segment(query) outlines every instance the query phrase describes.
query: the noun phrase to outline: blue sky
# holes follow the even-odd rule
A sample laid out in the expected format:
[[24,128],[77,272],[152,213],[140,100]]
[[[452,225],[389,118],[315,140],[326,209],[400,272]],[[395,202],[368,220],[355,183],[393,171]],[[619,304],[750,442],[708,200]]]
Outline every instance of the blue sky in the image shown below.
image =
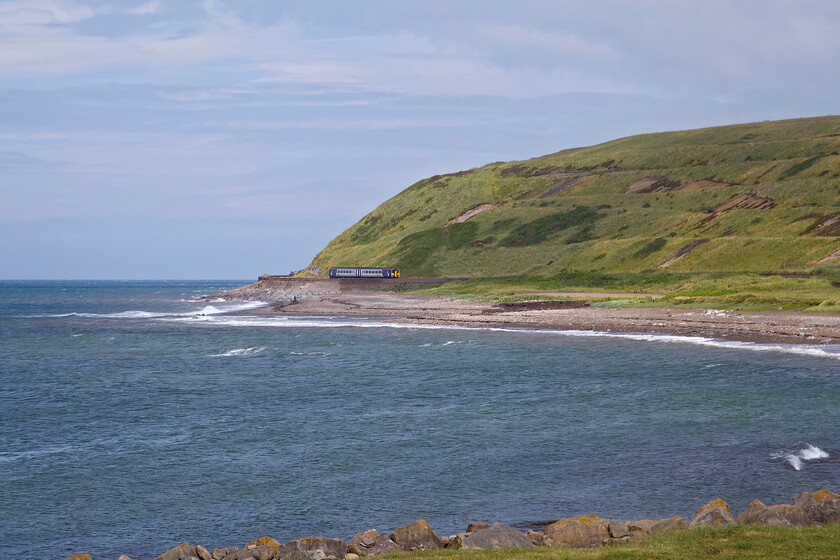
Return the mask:
[[840,82],[840,4],[834,0],[677,2],[661,0],[564,1],[310,0],[0,0],[0,278],[246,278],[303,268],[327,242],[386,199],[423,177],[475,167],[494,161],[520,159],[639,133],[838,113]]

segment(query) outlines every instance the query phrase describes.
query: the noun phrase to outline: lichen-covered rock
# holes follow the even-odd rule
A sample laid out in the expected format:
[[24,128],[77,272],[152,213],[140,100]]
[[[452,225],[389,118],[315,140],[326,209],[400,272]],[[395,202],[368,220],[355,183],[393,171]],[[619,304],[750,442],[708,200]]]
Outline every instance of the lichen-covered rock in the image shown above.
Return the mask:
[[250,542],[247,546],[239,549],[224,549],[227,553],[222,560],[273,560],[279,557],[279,552],[272,546],[264,544],[258,545]]
[[70,556],[65,560],[92,560],[92,557],[88,554],[74,554]]
[[735,524],[735,520],[728,504],[721,499],[716,499],[701,507],[695,512],[695,517],[691,523],[691,527],[704,526],[722,526]]
[[654,534],[675,531],[689,530],[690,526],[681,516],[674,516],[676,517],[666,518],[658,521],[651,526],[649,530],[649,534]]
[[833,498],[838,495],[826,490],[821,490],[820,492],[814,493],[804,492],[794,498],[794,504],[802,509],[811,524],[822,524],[836,522],[840,522],[840,498]]
[[155,560],[188,560],[194,558],[198,558],[195,547],[186,542],[169,550],[156,558]]
[[487,528],[468,533],[462,533],[451,539],[450,548],[490,550],[501,549],[518,549],[533,548],[534,545],[525,533],[507,525],[498,522]]
[[628,522],[618,522],[610,521],[608,525],[608,529],[610,538],[615,539],[624,539],[629,538],[630,534],[630,527]]
[[798,527],[810,525],[811,524],[803,509],[796,505],[784,504],[767,506],[757,499],[749,504],[748,508],[736,518],[737,524],[755,524]]
[[403,550],[407,551],[418,550],[439,550],[443,548],[442,541],[425,520],[420,520],[396,529],[389,536],[392,540],[401,546]]
[[549,546],[562,547],[589,548],[599,546],[609,539],[609,532],[606,526],[608,521],[602,520],[596,515],[591,515],[562,519],[549,524],[545,530],[545,541]]
[[244,548],[254,548],[258,546],[269,546],[275,550],[275,551],[279,552],[282,545],[280,542],[273,538],[268,536],[264,536],[256,539],[247,544]]
[[320,537],[310,537],[301,539],[294,540],[281,545],[276,555],[278,558],[290,560],[310,560],[315,556],[310,556],[317,551],[323,552],[325,558],[333,558],[344,559],[348,545],[343,540]]
[[378,554],[383,554],[402,550],[401,546],[386,535],[379,532],[375,529],[370,530],[358,533],[349,541],[348,546],[349,551],[360,556],[364,556]]
[[477,521],[478,522],[473,522],[469,524],[466,530],[466,533],[471,533],[479,530],[486,529],[491,527],[491,525],[485,522]]

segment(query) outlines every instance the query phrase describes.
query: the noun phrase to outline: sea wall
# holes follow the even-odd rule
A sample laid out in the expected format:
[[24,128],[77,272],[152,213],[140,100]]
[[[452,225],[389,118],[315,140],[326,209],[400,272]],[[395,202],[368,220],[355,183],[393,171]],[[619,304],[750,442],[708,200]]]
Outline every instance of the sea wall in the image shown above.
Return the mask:
[[[282,543],[268,536],[260,537],[241,547],[215,548],[211,552],[203,546],[184,543],[157,556],[155,560],[355,560],[361,557],[385,553],[448,549],[522,549],[540,547],[571,548],[589,548],[638,539],[658,533],[687,530],[705,526],[749,525],[753,524],[798,527],[840,522],[840,495],[825,489],[818,492],[805,492],[793,498],[793,504],[766,505],[757,500],[751,502],[746,510],[736,517],[726,502],[720,499],[713,500],[697,509],[691,523],[680,517],[651,520],[614,521],[591,515],[559,519],[523,530],[499,523],[473,522],[463,532],[449,536],[440,537],[424,519],[396,529],[387,535],[371,529],[358,533],[348,541],[336,538],[308,537]],[[93,560],[89,554],[74,554],[66,560]],[[116,560],[133,560],[126,555]]]

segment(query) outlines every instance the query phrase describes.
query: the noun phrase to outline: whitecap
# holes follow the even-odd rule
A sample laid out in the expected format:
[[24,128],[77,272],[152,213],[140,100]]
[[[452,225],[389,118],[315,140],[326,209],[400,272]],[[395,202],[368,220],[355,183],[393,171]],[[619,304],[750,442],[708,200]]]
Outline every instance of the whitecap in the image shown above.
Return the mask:
[[242,357],[253,356],[258,354],[266,350],[266,347],[251,347],[247,348],[239,348],[230,350],[222,353],[216,354],[211,355],[211,357]]
[[807,462],[830,458],[830,454],[822,449],[809,443],[805,443],[793,450],[781,450],[772,454],[771,457],[785,462],[796,471],[801,471]]

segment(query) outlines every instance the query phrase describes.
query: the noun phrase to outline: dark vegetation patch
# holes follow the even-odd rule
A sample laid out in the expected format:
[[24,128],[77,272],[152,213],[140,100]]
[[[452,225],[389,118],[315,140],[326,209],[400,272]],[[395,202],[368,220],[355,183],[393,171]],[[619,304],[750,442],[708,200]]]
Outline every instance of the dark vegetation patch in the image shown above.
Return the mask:
[[[554,213],[537,219],[519,226],[501,241],[501,245],[514,247],[531,245],[543,242],[570,228],[579,227],[583,229],[591,229],[595,222],[606,215],[598,213],[595,209],[587,206],[580,206],[566,212]],[[585,240],[591,238],[591,230],[588,235]]]
[[709,242],[709,239],[699,239],[689,243],[678,250],[673,256],[663,263],[661,264],[659,268],[665,268],[673,264],[699,247]]
[[478,228],[478,224],[469,222],[455,224],[446,228],[435,228],[421,231],[408,235],[400,241],[396,250],[395,266],[403,270],[407,275],[432,277],[437,275],[434,256],[446,251],[452,251],[468,247],[474,242]]
[[821,159],[827,156],[827,154],[823,154],[819,155],[816,155],[795,164],[791,166],[780,174],[778,179],[781,181],[791,177],[809,168]]
[[498,303],[492,308],[483,310],[482,314],[491,314],[515,311],[544,310],[563,309],[574,309],[588,307],[589,303],[584,301],[566,300],[556,300],[552,301],[528,301],[504,303]]
[[664,238],[655,238],[646,244],[640,249],[633,254],[634,258],[640,259],[645,258],[656,252],[660,250],[667,244],[667,240]]
[[583,175],[588,174],[593,171],[613,173],[627,171],[623,168],[614,166],[615,160],[612,159],[599,164],[588,166],[577,167],[570,165],[550,165],[539,167],[531,167],[523,163],[510,166],[500,171],[500,177],[514,177],[527,178],[559,174],[565,174],[574,173]]

